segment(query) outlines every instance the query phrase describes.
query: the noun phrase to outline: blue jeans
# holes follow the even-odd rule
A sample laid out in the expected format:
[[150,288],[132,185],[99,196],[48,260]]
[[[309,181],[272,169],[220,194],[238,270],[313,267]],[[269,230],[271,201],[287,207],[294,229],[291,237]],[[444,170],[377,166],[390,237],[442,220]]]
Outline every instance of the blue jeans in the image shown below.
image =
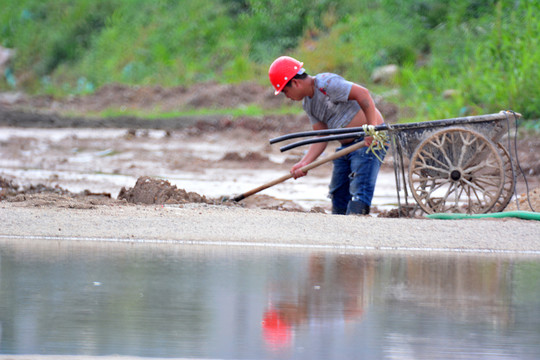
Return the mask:
[[[349,202],[360,202],[369,208],[371,205],[377,178],[381,164],[381,162],[366,146],[334,160],[333,161],[333,171],[331,181],[329,187],[329,196],[332,200],[332,212],[336,214],[346,214],[349,206]],[[338,151],[350,146],[354,143],[363,139],[358,140],[342,146],[335,150]],[[381,160],[384,160],[385,151],[379,150],[377,154]]]

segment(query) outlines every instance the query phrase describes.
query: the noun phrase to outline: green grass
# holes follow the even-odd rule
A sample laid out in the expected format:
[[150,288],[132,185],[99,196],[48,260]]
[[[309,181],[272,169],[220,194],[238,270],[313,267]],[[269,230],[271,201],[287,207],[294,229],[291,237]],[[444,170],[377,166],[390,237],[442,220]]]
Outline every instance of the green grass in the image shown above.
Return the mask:
[[141,118],[164,119],[188,117],[209,116],[229,116],[233,119],[244,117],[259,117],[271,115],[295,115],[302,112],[301,107],[287,106],[274,109],[265,109],[255,105],[249,105],[244,107],[232,108],[227,108],[211,109],[207,108],[195,109],[188,109],[181,111],[163,112],[158,109],[148,110],[125,109],[117,108],[109,108],[99,112],[90,112],[85,114],[86,116],[100,118],[110,118],[127,116]]
[[[403,121],[417,121],[494,112],[510,108],[530,119],[540,119],[540,2],[533,0],[458,0],[451,2],[440,0],[270,0],[184,0],[180,2],[165,0],[146,1],[142,0],[0,0],[0,46],[17,49],[17,55],[0,80],[0,90],[22,90],[32,93],[60,96],[91,93],[103,85],[112,82],[134,85],[188,86],[197,82],[214,81],[225,83],[255,81],[268,85],[267,67],[278,56],[288,53],[302,60],[310,74],[326,71],[336,72],[377,92],[399,91],[399,95],[392,98],[404,111]],[[398,63],[402,72],[393,84],[374,85],[369,77],[377,66]],[[262,109],[229,109],[225,110],[199,110],[205,114],[220,112],[259,116],[265,113]],[[447,90],[453,90],[452,97],[443,96]],[[194,110],[185,109],[186,115]]]

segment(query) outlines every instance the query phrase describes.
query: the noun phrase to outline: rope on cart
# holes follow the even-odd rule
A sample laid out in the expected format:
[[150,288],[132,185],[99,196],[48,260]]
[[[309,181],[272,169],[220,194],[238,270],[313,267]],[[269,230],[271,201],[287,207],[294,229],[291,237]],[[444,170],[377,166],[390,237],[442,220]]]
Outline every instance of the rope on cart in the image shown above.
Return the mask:
[[368,125],[366,124],[362,126],[366,137],[373,137],[373,140],[369,147],[367,151],[369,152],[371,151],[376,157],[382,164],[383,160],[377,155],[376,151],[382,151],[385,153],[388,151],[386,146],[389,142],[389,138],[387,132],[388,131],[376,131],[374,125]]

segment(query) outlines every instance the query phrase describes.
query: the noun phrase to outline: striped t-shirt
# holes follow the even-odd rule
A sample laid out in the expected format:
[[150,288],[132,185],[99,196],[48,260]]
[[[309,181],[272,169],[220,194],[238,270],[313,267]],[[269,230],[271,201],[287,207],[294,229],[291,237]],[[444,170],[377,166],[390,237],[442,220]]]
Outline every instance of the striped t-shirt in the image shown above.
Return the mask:
[[349,94],[352,87],[353,83],[336,74],[330,73],[322,73],[316,75],[314,84],[315,88],[314,94],[312,98],[306,97],[303,100],[303,108],[308,116],[312,124],[319,122],[326,123],[329,129],[334,129],[346,127],[361,108],[356,100],[348,100]]

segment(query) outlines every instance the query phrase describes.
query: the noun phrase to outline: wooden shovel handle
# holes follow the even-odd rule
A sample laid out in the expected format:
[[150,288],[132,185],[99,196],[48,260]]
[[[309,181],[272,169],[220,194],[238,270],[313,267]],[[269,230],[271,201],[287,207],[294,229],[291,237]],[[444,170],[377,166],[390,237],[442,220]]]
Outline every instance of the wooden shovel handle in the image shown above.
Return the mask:
[[[366,146],[365,142],[361,141],[334,153],[326,157],[315,161],[301,168],[302,172],[306,172],[323,164],[338,158],[354,151],[362,147]],[[268,183],[262,185],[249,191],[239,195],[233,198],[234,201],[240,201],[250,196],[263,190],[285,181],[289,179],[294,176],[291,174],[287,174]]]

